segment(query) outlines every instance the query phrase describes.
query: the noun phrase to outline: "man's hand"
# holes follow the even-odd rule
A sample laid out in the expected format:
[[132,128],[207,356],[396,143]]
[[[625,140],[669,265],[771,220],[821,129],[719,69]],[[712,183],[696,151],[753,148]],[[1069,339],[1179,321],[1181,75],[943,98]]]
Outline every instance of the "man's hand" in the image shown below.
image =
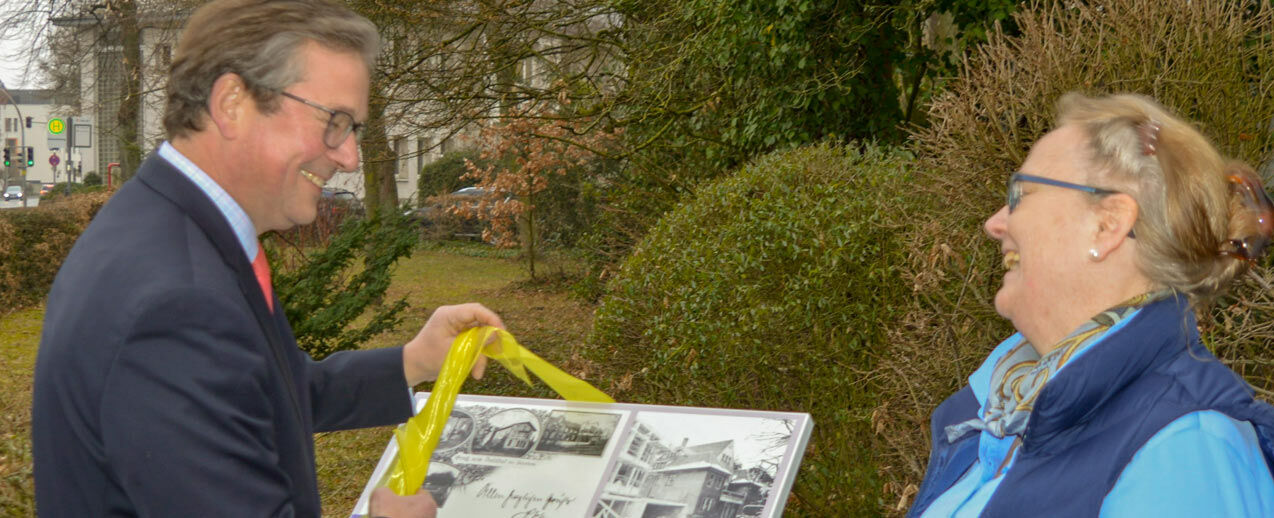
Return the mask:
[[[498,315],[476,302],[462,305],[438,307],[420,331],[403,349],[404,371],[407,382],[411,386],[436,379],[452,343],[459,334],[470,328],[488,325],[503,329],[504,325]],[[486,357],[480,355],[471,375],[476,379],[480,379],[485,371]]]
[[435,518],[437,513],[437,505],[428,491],[420,491],[415,495],[403,497],[396,494],[389,488],[382,487],[374,490],[370,497],[369,508],[369,516],[376,518]]

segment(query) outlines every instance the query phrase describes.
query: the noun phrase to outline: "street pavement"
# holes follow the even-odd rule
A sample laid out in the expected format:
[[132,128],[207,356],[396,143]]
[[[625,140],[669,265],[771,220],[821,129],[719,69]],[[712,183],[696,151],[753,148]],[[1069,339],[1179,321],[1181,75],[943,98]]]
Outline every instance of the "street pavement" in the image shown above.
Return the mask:
[[[23,208],[23,200],[0,200],[0,209]],[[27,199],[27,207],[34,207],[39,205],[39,196],[32,196]]]

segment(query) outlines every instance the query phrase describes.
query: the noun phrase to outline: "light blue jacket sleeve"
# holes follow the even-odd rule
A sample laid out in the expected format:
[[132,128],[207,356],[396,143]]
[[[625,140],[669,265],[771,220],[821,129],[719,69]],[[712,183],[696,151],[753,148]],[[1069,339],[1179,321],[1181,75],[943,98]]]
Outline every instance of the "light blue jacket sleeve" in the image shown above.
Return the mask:
[[1189,517],[1212,516],[1239,517],[1274,517],[1274,482],[1260,449],[1257,437],[1251,423],[1235,420],[1214,410],[1189,413],[1174,421],[1154,435],[1134,456],[1104,501],[1101,517]]

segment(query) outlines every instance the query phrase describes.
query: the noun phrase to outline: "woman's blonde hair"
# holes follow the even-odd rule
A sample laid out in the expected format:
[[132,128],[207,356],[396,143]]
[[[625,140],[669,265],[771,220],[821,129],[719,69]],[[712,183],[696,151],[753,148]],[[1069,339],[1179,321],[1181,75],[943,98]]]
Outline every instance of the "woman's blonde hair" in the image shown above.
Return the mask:
[[1221,252],[1230,241],[1254,235],[1257,230],[1256,216],[1232,195],[1227,177],[1241,171],[1252,172],[1248,165],[1222,157],[1207,138],[1153,100],[1140,95],[1124,94],[1095,98],[1072,92],[1062,97],[1058,104],[1058,125],[1078,124],[1088,136],[1087,148],[1094,167],[1089,174],[1091,184],[1113,188],[1132,195],[1140,206],[1134,229],[1139,254],[1137,263],[1143,274],[1159,286],[1186,294],[1195,305],[1205,304],[1225,291],[1232,280],[1246,269],[1248,262]]

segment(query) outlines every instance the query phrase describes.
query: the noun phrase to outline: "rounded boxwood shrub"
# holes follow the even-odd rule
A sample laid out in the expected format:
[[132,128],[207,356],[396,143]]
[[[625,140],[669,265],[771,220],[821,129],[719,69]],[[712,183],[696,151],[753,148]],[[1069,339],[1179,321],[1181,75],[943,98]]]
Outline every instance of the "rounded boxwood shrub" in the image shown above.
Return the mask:
[[596,314],[592,351],[615,376],[608,390],[620,400],[655,404],[742,408],[810,412],[816,424],[786,513],[790,516],[870,516],[878,514],[880,493],[871,449],[870,413],[877,401],[871,380],[876,349],[910,292],[897,272],[904,258],[899,236],[904,232],[911,159],[906,153],[865,144],[862,148],[820,145],[765,156],[729,177],[700,188],[690,200],[664,217],[635,249],[612,280]]

